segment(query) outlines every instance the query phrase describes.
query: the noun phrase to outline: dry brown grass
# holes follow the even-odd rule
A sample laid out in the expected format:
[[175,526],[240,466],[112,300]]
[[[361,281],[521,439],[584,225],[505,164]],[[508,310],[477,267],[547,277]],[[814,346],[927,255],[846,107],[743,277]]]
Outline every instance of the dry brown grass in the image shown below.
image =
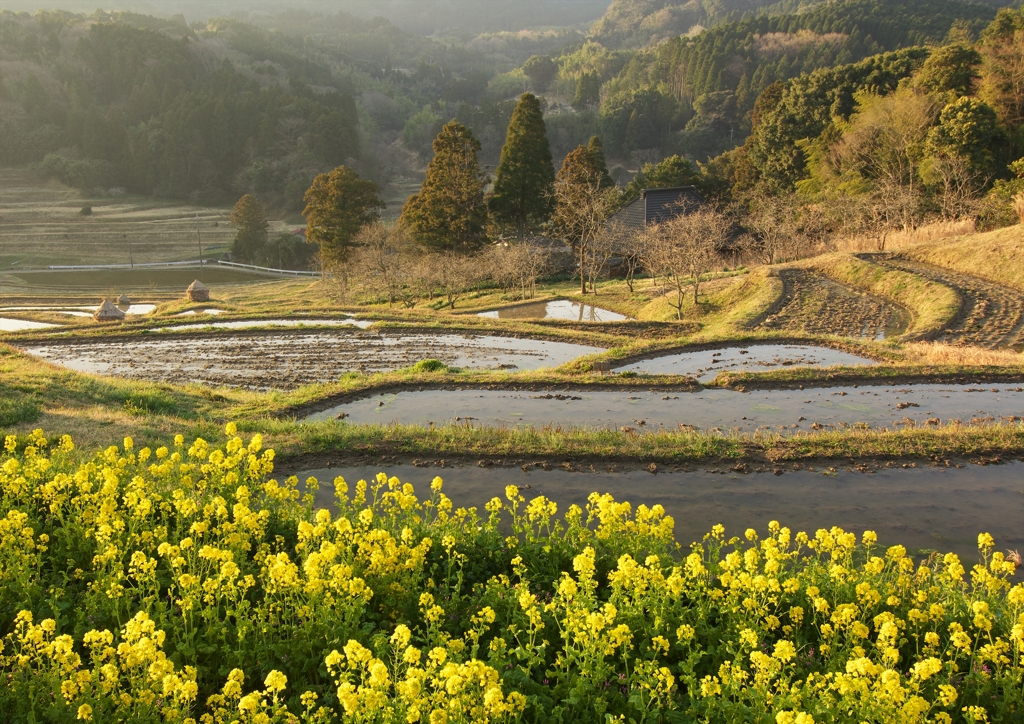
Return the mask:
[[[976,231],[976,225],[974,220],[962,220],[958,221],[940,221],[926,224],[916,228],[895,232],[889,235],[886,241],[886,251],[897,250],[909,246],[972,234]],[[876,237],[858,235],[837,239],[832,245],[836,251],[855,252],[871,252],[878,251]]]
[[963,273],[983,278],[1024,291],[1024,225],[1016,225],[983,233],[975,233],[909,247],[900,253],[905,256]]
[[903,350],[912,364],[972,366],[1015,366],[1024,364],[1024,353],[1018,353],[1011,350],[994,350],[975,347],[954,346],[938,342],[916,342],[904,344]]

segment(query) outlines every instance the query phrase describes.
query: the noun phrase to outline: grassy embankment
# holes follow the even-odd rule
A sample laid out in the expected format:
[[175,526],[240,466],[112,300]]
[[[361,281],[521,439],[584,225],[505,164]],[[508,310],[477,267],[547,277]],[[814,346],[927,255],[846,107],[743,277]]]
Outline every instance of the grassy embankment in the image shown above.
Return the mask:
[[899,255],[950,269],[957,272],[974,275],[1019,290],[1024,290],[1024,225],[1018,225],[982,233],[970,234],[907,247],[899,250]]
[[952,320],[960,308],[961,300],[953,289],[916,275],[866,262],[850,254],[840,253],[822,256],[793,265],[813,270],[835,281],[892,301],[909,310],[912,315],[912,321],[904,336],[908,338],[926,338],[942,329]]
[[[437,427],[354,425],[334,420],[300,426],[294,419],[273,415],[321,396],[324,386],[312,386],[292,392],[261,393],[224,389],[214,391],[198,385],[184,387],[101,378],[38,363],[9,348],[0,348],[0,373],[6,382],[0,390],[0,429],[22,433],[39,426],[52,433],[69,433],[84,446],[99,446],[128,434],[147,444],[166,443],[177,432],[219,441],[223,422],[236,419],[245,430],[264,432],[268,445],[280,452],[281,462],[327,456],[333,461],[393,456],[460,459],[499,458],[678,463],[689,461],[779,461],[812,459],[949,457],[1024,453],[1024,425],[958,426],[890,431],[817,432],[786,439],[773,434],[716,434],[685,430],[666,432],[636,433],[578,428],[507,429],[449,425]],[[419,385],[455,380],[472,385],[473,375],[434,375],[407,370],[387,375],[347,375],[329,388],[336,393],[363,391],[380,383]],[[607,384],[606,378],[550,373],[507,375],[518,384],[554,385],[565,382]],[[619,379],[617,383],[647,389],[654,380],[650,378]],[[495,384],[497,377],[480,374],[477,382]],[[674,378],[681,387],[686,378]]]

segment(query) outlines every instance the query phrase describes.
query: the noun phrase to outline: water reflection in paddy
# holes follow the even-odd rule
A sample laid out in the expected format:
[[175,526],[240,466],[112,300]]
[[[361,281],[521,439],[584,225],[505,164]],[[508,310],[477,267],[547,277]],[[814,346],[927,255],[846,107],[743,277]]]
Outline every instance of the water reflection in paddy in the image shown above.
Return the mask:
[[[159,331],[166,332],[176,332],[210,328],[217,329],[241,329],[259,327],[287,327],[310,326],[353,326],[362,329],[368,329],[374,322],[367,320],[359,320],[352,318],[344,319],[279,319],[245,320],[188,324],[181,324],[160,328]],[[203,313],[218,314],[220,310],[208,310]]]
[[[41,311],[72,316],[85,317],[91,317],[99,309],[99,305],[93,306],[24,306],[4,307],[0,308],[0,312],[9,311]],[[143,315],[148,314],[156,308],[155,304],[147,303],[116,304],[116,306],[127,315]]]
[[371,480],[379,470],[414,485],[421,498],[429,495],[429,483],[436,474],[444,479],[444,491],[456,506],[475,506],[482,513],[484,504],[495,496],[503,498],[505,485],[531,486],[522,493],[528,498],[543,495],[557,502],[562,515],[570,504],[584,505],[590,492],[608,493],[635,506],[661,504],[674,519],[676,539],[684,546],[701,538],[716,522],[724,524],[728,535],[741,535],[748,526],[764,532],[770,520],[813,534],[816,529],[838,526],[851,531],[876,530],[881,546],[901,544],[912,550],[922,548],[956,552],[966,561],[977,561],[976,535],[984,530],[994,536],[1000,549],[1024,547],[1024,497],[1019,493],[1024,475],[1024,462],[982,467],[969,464],[961,469],[940,467],[884,469],[869,473],[840,469],[833,473],[826,470],[790,472],[777,476],[769,472],[749,473],[697,471],[689,472],[568,472],[560,469],[523,471],[519,468],[417,468],[410,465],[349,467],[305,471],[299,474],[300,482],[313,475],[324,485],[316,494],[317,506],[330,507],[333,501],[333,479],[343,476],[352,489],[359,479]]
[[717,389],[683,392],[613,390],[552,392],[485,390],[426,390],[383,394],[337,406],[310,416],[307,421],[326,419],[344,414],[351,423],[443,424],[457,420],[479,426],[514,426],[518,425],[605,428],[629,427],[639,432],[689,425],[698,428],[752,432],[760,428],[786,433],[864,423],[873,427],[894,427],[908,420],[925,425],[928,420],[992,422],[1024,416],[1024,389],[1014,386],[979,387],[929,384],[902,387],[880,386],[758,391],[746,393]]
[[5,332],[13,332],[49,328],[57,326],[53,324],[37,322],[27,320],[7,318],[0,318],[0,331]]
[[585,304],[566,300],[553,301],[522,304],[479,313],[478,316],[505,319],[555,319],[575,321],[581,321],[604,322],[629,320],[627,316],[589,304]]
[[877,364],[873,360],[830,348],[808,345],[784,344],[721,348],[687,352],[656,357],[620,367],[616,371],[631,371],[644,374],[667,374],[690,375],[702,380],[710,380],[723,371],[763,371],[791,366],[823,367],[837,365],[851,366]]

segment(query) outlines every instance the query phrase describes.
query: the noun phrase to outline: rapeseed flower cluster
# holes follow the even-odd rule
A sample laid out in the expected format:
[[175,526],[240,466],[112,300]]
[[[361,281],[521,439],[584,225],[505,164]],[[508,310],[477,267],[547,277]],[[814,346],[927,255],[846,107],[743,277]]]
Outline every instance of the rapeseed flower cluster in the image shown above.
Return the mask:
[[882,549],[872,531],[858,536],[838,528],[796,533],[776,522],[729,539],[720,525],[688,549],[675,542],[672,520],[660,506],[637,507],[600,494],[560,515],[555,503],[541,496],[528,500],[513,486],[479,511],[454,507],[437,477],[426,500],[396,478],[334,483],[335,506],[315,508],[316,480],[272,479],[274,451],[264,450],[259,434],[244,441],[229,424],[222,445],[199,439],[149,449],[128,439],[89,456],[67,437],[51,440],[41,431],[5,438],[0,464],[0,713],[10,721],[176,722],[190,724],[300,722],[759,721],[794,724],[835,721],[948,723],[1010,721],[1024,713],[1024,585],[1014,582],[1014,568],[986,533],[979,536],[979,562],[969,570],[954,554],[911,557],[901,545]]

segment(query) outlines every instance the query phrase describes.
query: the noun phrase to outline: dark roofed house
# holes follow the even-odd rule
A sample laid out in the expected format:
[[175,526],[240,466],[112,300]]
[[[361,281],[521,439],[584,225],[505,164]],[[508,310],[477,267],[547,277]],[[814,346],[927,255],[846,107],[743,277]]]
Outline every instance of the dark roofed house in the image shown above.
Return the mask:
[[620,222],[626,230],[640,231],[673,218],[704,203],[704,199],[693,186],[681,186],[679,187],[643,189],[639,197],[630,202],[609,219],[610,223]]

